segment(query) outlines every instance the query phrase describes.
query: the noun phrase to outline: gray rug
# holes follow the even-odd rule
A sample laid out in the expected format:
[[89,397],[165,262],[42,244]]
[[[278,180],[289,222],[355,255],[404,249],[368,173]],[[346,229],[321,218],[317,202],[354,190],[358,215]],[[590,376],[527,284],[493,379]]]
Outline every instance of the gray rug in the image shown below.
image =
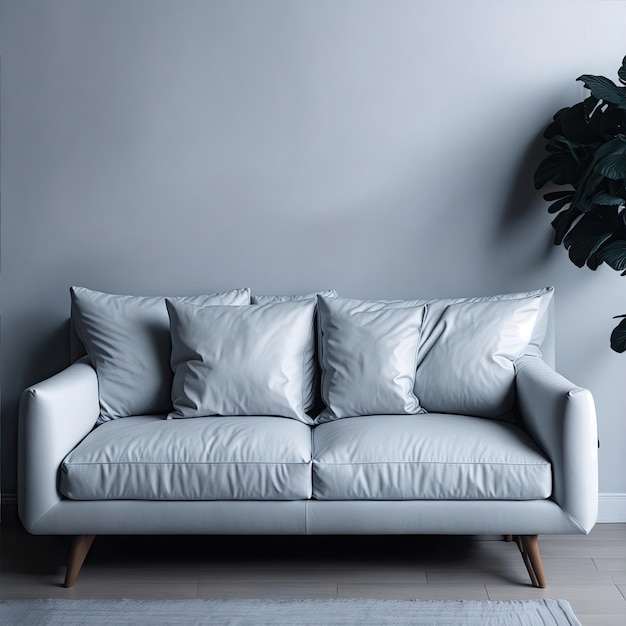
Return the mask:
[[254,626],[331,626],[376,625],[411,626],[581,626],[567,601],[545,599],[541,600],[496,602],[480,601],[360,600],[339,600],[186,600],[164,601],[114,600],[5,600],[0,602],[0,623],[4,626],[115,626],[125,624],[159,626],[169,625]]

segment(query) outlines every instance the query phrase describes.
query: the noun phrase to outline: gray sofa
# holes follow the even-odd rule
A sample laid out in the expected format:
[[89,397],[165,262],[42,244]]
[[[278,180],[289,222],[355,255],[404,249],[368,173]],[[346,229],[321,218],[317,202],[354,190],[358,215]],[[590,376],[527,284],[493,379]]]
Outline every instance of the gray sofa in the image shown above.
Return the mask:
[[73,287],[74,356],[88,352],[62,372],[23,391],[19,421],[19,514],[29,533],[74,535],[65,585],[73,585],[94,537],[99,534],[422,534],[503,535],[515,538],[534,586],[545,587],[537,535],[589,533],[597,515],[597,441],[595,408],[590,392],[571,383],[553,370],[552,289],[482,298],[399,301],[368,301],[340,298],[332,291],[293,297],[251,297],[247,289],[208,296],[169,299],[116,296]]

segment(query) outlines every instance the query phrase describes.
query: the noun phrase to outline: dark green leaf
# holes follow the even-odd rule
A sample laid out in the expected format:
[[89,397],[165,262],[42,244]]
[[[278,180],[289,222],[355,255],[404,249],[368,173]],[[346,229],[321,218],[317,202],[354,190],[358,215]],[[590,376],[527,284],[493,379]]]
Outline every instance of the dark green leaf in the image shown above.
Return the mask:
[[626,85],[626,55],[622,62],[622,64],[618,72],[619,81]]
[[568,250],[571,261],[578,267],[583,267],[586,263],[589,257],[594,254],[602,244],[611,237],[612,233],[605,223],[589,213],[583,216],[567,234],[564,239],[563,244]]
[[626,240],[616,240],[609,243],[598,250],[597,256],[598,265],[604,262],[614,269],[618,271],[626,270]]
[[578,155],[580,152],[582,157],[581,148],[585,147],[581,143],[567,139],[561,135],[556,135],[550,143],[550,149],[554,151],[569,152],[577,162],[580,162],[580,158]]
[[601,192],[595,195],[592,200],[595,204],[607,206],[619,206],[623,205],[626,201],[624,198],[617,196],[605,192]]
[[583,105],[585,117],[590,118],[597,106],[600,101],[592,95],[591,95],[583,101]]
[[540,189],[546,184],[551,181],[557,184],[573,184],[577,182],[580,176],[581,171],[581,167],[570,154],[564,153],[557,153],[548,155],[539,165],[534,176],[534,184],[536,189]]
[[570,208],[558,214],[552,222],[551,224],[555,230],[555,236],[554,245],[561,245],[565,236],[570,229],[572,225],[581,214],[576,208],[570,206]]
[[590,90],[593,96],[599,99],[615,105],[619,108],[626,110],[626,92],[625,88],[616,86],[611,80],[603,76],[583,75],[576,80],[582,81],[586,87]]
[[543,195],[543,199],[547,201],[551,201],[559,199],[567,196],[571,196],[573,192],[570,190],[558,190],[560,191],[549,192]]
[[612,161],[609,157],[617,155],[622,156],[626,153],[626,142],[621,135],[610,140],[598,147],[593,156],[592,160],[584,174],[581,176],[580,183],[576,189],[575,196],[572,201],[573,205],[583,212],[590,211],[593,205],[591,198],[598,193],[606,190],[606,177],[599,171],[604,167],[600,164],[605,161],[606,170],[610,172],[610,165]]
[[613,180],[620,180],[626,178],[626,156],[623,154],[614,154],[606,157],[597,163],[595,170],[601,175]]
[[548,212],[552,214],[556,213],[562,209],[568,204],[570,204],[574,194],[570,193],[567,197],[560,198],[551,204],[548,209]]
[[582,212],[587,212],[591,210],[593,206],[591,199],[598,193],[604,189],[606,179],[601,175],[593,172],[588,172],[582,177],[579,185],[576,190],[571,204],[575,206]]
[[592,213],[606,224],[616,237],[616,239],[626,239],[626,228],[623,222],[619,208],[614,205],[594,205]]
[[600,132],[602,114],[592,117],[586,111],[584,102],[581,102],[563,111],[558,121],[561,132],[555,132],[552,138],[553,142],[560,135],[577,144],[582,145],[588,145],[602,140],[602,136]]
[[615,352],[622,353],[626,350],[626,319],[622,319],[612,332],[610,339],[610,343],[611,347]]

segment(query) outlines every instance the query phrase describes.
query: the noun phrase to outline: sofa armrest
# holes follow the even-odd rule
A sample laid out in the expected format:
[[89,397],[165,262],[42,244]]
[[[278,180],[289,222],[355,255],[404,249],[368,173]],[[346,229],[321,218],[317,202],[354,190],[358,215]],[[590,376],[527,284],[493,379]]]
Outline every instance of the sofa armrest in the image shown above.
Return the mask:
[[61,500],[57,487],[59,467],[63,459],[93,427],[99,416],[98,383],[96,373],[86,359],[82,359],[56,375],[24,390],[20,401],[18,439],[18,505],[20,517],[27,531],[36,532],[37,522]]
[[589,390],[576,386],[548,366],[541,358],[534,356],[524,356],[516,362],[517,373],[516,378],[519,409],[527,431],[550,458],[553,472],[553,498],[559,505],[585,533],[589,532],[597,520],[598,504],[598,472],[597,427],[594,400]]

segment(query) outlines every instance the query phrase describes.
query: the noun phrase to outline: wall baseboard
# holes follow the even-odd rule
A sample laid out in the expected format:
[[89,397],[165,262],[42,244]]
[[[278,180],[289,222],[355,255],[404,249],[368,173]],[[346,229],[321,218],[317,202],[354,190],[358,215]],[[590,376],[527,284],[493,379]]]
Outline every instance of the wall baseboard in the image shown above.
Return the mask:
[[[626,493],[601,493],[599,496],[599,508],[598,523],[626,523]],[[13,493],[3,493],[1,499],[2,505],[15,505],[17,502],[17,495]]]
[[599,508],[598,523],[622,523],[626,522],[626,493],[599,493]]

